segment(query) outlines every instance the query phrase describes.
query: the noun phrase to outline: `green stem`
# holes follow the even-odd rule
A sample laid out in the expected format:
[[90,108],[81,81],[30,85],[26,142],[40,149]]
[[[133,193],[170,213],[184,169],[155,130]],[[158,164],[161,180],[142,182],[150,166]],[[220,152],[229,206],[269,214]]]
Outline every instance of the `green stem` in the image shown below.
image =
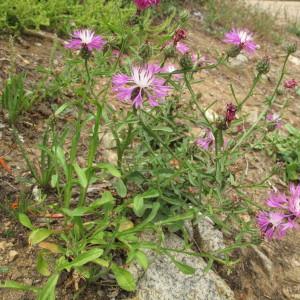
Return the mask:
[[230,151],[231,153],[235,151],[254,130],[259,122],[261,121],[268,111],[273,104],[276,99],[276,96],[279,88],[281,84],[285,73],[286,67],[288,60],[290,54],[287,54],[282,68],[280,77],[274,90],[274,91],[268,100],[267,107],[262,111],[258,117],[256,122],[250,127],[248,131],[247,130],[236,144]]

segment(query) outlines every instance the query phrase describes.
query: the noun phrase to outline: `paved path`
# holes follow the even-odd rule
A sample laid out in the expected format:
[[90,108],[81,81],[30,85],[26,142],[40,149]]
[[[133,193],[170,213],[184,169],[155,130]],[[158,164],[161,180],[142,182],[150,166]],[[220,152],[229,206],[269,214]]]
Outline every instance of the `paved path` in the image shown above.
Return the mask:
[[300,1],[281,1],[259,0],[246,0],[251,4],[256,5],[262,9],[269,12],[274,15],[278,17],[279,21],[283,22],[287,20],[294,21],[298,21],[300,25]]

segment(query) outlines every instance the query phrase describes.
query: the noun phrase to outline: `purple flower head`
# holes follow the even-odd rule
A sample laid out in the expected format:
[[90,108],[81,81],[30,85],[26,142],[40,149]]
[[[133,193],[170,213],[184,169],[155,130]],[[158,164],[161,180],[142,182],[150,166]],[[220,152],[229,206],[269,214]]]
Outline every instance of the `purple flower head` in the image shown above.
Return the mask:
[[226,123],[229,124],[234,120],[236,119],[236,116],[237,108],[234,104],[230,103],[228,105],[227,103],[226,118],[225,116],[226,120]]
[[76,30],[72,35],[72,38],[68,41],[65,47],[73,50],[88,50],[86,51],[91,52],[94,50],[101,50],[106,43],[106,42],[101,36],[97,35],[95,35],[94,31],[87,29]]
[[142,10],[141,11],[146,9],[150,7],[150,6],[157,5],[160,3],[160,0],[134,0],[135,5],[137,6],[138,10]]
[[290,212],[295,216],[298,217],[300,217],[300,184],[297,185],[291,184],[290,187],[289,207]]
[[123,74],[118,74],[114,76],[112,81],[113,85],[113,91],[117,93],[117,98],[122,101],[132,101],[133,106],[136,108],[140,108],[143,106],[143,102],[147,100],[151,106],[158,106],[159,104],[158,100],[163,100],[168,94],[171,88],[165,85],[165,80],[154,76],[161,71],[160,67],[156,65],[149,64],[141,67],[136,66],[132,67],[131,74],[130,76]]
[[271,193],[269,196],[269,197],[266,202],[269,207],[274,208],[286,209],[287,208],[288,200],[285,194],[281,193]]
[[234,29],[234,27],[231,31],[225,34],[224,42],[230,44],[237,46],[242,50],[244,50],[248,53],[250,54],[254,53],[258,46],[253,40],[253,35],[249,30],[245,29]]
[[269,240],[273,239],[279,239],[283,238],[286,234],[287,230],[290,229],[294,228],[296,226],[294,222],[288,219],[287,219],[286,215],[283,214],[278,212],[265,212],[263,211],[258,213],[257,218],[257,223],[264,237],[265,237]]
[[209,129],[207,129],[205,134],[204,137],[200,138],[199,137],[196,141],[196,145],[201,148],[205,150],[209,150],[214,147],[215,140],[214,136],[211,130]]
[[282,127],[282,121],[280,115],[276,113],[269,113],[268,115],[267,113],[266,120],[275,125],[275,129],[276,128],[278,129]]
[[190,48],[185,44],[181,42],[176,43],[176,47],[175,45],[177,51],[181,54],[183,55],[189,52],[190,50]]
[[284,87],[288,89],[294,89],[298,85],[296,80],[294,79],[289,79],[291,80],[286,80],[284,83]]

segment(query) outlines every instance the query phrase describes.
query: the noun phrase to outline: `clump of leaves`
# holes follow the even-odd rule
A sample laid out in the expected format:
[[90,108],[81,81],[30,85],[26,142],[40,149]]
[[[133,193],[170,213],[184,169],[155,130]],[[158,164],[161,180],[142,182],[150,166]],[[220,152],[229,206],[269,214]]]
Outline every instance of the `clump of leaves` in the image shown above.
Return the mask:
[[20,115],[31,107],[31,101],[29,96],[25,89],[24,84],[25,74],[12,75],[6,82],[0,100],[1,108],[7,111],[9,123],[14,124],[17,120]]
[[289,124],[284,127],[287,129],[288,134],[284,135],[280,133],[274,133],[269,137],[269,141],[273,147],[272,151],[276,156],[278,160],[284,162],[286,167],[286,178],[288,181],[293,180],[298,180],[300,173],[300,130],[296,128]]

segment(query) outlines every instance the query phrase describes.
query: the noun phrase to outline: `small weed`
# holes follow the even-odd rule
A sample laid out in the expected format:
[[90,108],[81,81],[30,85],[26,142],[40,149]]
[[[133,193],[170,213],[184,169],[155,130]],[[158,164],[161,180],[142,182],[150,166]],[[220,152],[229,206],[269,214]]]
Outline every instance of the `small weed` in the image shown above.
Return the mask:
[[32,104],[31,99],[25,89],[24,85],[25,75],[21,74],[16,75],[12,75],[6,82],[0,100],[1,107],[6,111],[8,115],[8,119],[10,124],[14,124],[17,120],[20,115],[30,108]]

